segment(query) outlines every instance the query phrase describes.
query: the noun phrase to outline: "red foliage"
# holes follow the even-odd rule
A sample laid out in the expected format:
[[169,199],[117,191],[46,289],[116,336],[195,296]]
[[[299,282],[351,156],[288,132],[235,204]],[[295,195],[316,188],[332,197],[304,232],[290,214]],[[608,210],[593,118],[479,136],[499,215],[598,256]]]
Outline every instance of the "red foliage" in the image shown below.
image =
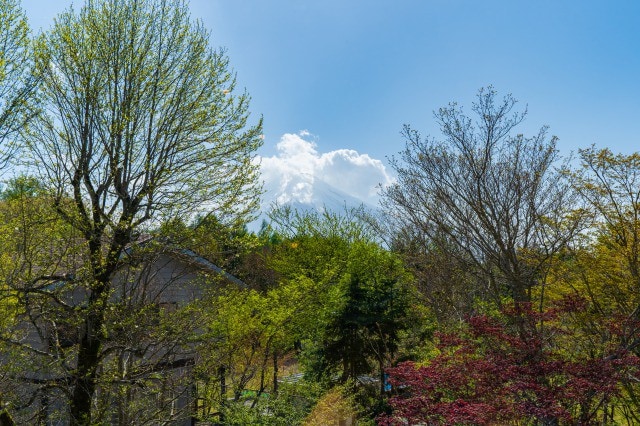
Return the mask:
[[622,350],[594,359],[576,359],[559,350],[553,336],[562,335],[565,339],[570,331],[551,325],[560,315],[584,309],[583,301],[567,298],[545,312],[535,312],[529,305],[523,304],[505,309],[500,319],[481,315],[468,318],[466,330],[459,333],[438,335],[440,354],[426,366],[419,366],[409,361],[388,370],[389,380],[395,391],[389,402],[393,410],[391,415],[381,416],[378,420],[381,425],[429,424],[492,425],[534,419],[543,423],[588,424],[594,422],[599,402],[616,394],[622,377],[640,365],[636,356]]

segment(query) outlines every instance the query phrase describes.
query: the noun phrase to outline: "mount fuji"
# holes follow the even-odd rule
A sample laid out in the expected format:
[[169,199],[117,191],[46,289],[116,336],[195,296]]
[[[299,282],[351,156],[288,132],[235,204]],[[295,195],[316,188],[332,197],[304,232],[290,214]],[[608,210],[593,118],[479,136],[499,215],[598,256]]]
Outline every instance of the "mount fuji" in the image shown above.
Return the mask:
[[395,180],[388,174],[384,165],[381,161],[348,149],[340,149],[320,154],[316,149],[316,143],[307,139],[312,135],[304,131],[297,134],[284,134],[276,146],[278,155],[259,158],[264,187],[259,217],[249,225],[249,230],[258,231],[264,219],[268,219],[268,212],[275,206],[290,206],[300,211],[323,211],[328,210],[338,212],[351,208],[362,207],[368,210],[375,210],[378,205],[378,193],[381,187],[386,187]]
[[287,205],[298,211],[330,211],[339,212],[350,208],[363,207],[369,210],[375,210],[377,206],[367,202],[335,187],[318,177],[309,175],[299,175],[278,185],[273,182],[265,182],[265,192],[262,199],[259,218],[250,224],[250,230],[258,230],[264,220],[268,220],[268,212],[275,207]]

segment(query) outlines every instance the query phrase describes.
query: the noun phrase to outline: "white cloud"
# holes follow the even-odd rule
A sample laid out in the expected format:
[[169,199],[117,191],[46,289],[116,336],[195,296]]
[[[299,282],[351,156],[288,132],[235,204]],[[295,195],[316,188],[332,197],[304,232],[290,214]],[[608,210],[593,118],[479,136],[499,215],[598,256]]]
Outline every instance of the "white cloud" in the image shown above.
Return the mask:
[[279,203],[296,202],[307,204],[322,204],[322,198],[328,190],[334,198],[339,193],[374,206],[378,204],[378,185],[386,186],[394,182],[381,161],[351,149],[341,149],[323,153],[318,152],[316,143],[309,139],[316,139],[306,129],[296,134],[284,134],[276,147],[278,152],[276,156],[260,158],[262,175],[265,185],[267,202],[275,201]]

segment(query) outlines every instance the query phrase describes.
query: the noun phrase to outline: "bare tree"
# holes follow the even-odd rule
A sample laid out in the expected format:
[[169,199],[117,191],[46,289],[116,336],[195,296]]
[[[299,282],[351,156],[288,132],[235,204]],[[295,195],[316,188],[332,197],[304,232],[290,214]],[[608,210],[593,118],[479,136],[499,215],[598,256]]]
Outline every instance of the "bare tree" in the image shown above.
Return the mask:
[[163,219],[191,217],[197,213],[212,212],[221,220],[227,222],[242,220],[255,210],[260,190],[257,165],[252,160],[261,142],[261,124],[248,126],[248,98],[246,94],[234,95],[235,81],[224,51],[209,48],[209,33],[198,23],[190,21],[187,4],[182,0],[97,0],[88,2],[77,14],[72,8],[58,16],[52,29],[36,41],[36,69],[42,84],[42,114],[27,136],[33,170],[52,191],[56,213],[79,234],[87,253],[86,262],[73,278],[85,288],[88,300],[79,310],[81,332],[71,379],[70,411],[72,424],[88,424],[96,419],[93,402],[105,358],[104,345],[108,338],[105,322],[112,306],[113,278],[122,265],[125,250],[145,228]]
[[550,258],[578,230],[579,220],[567,221],[567,215],[574,206],[572,191],[557,169],[558,156],[555,137],[548,138],[545,126],[533,138],[513,133],[527,113],[514,111],[516,100],[509,95],[500,101],[493,88],[481,89],[472,108],[474,116],[470,117],[454,103],[434,113],[444,139],[424,138],[416,131],[405,125],[403,133],[407,145],[399,158],[392,158],[392,165],[398,176],[398,182],[384,191],[383,203],[388,214],[397,220],[399,229],[410,230],[414,241],[421,242],[423,251],[432,247],[456,259],[475,273],[496,297],[506,293],[516,301],[530,301],[530,288],[538,282]]

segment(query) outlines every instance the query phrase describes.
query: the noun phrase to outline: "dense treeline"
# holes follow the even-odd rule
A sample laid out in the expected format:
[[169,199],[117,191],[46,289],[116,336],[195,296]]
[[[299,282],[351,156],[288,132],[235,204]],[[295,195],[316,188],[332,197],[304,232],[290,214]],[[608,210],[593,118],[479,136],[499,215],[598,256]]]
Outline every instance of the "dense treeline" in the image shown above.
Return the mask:
[[60,15],[50,30],[32,39],[18,0],[0,0],[0,161],[5,175],[0,203],[0,424],[181,424],[199,421],[222,424],[327,424],[353,418],[360,424],[639,424],[640,415],[640,154],[623,155],[589,146],[565,162],[545,127],[530,138],[517,132],[525,116],[511,96],[501,97],[491,88],[481,89],[469,115],[454,103],[434,114],[439,133],[427,138],[408,126],[404,128],[405,148],[392,162],[398,182],[382,191],[382,211],[298,212],[285,206],[274,209],[258,234],[245,229],[259,202],[260,187],[255,153],[261,143],[261,123],[249,124],[248,95],[237,92],[225,52],[209,48],[208,32],[189,19],[187,4],[180,0],[98,0]]

